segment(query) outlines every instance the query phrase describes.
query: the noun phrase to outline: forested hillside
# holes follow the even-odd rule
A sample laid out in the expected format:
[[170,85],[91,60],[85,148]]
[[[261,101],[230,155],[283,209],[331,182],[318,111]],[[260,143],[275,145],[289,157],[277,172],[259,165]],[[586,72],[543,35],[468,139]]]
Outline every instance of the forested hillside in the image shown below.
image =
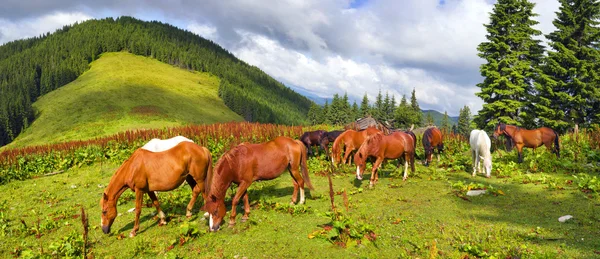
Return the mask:
[[35,38],[10,42],[0,47],[0,127],[0,145],[4,145],[12,140],[33,121],[35,114],[32,104],[41,96],[58,88],[74,80],[89,68],[89,64],[105,52],[127,51],[137,55],[148,56],[163,62],[187,69],[212,73],[220,78],[219,95],[228,107],[249,121],[289,124],[303,124],[311,101],[281,84],[259,69],[240,60],[216,44],[194,34],[160,22],[145,22],[129,17],[121,17],[117,19],[109,18],[98,20],[92,20],[70,26],[66,26],[54,33]]

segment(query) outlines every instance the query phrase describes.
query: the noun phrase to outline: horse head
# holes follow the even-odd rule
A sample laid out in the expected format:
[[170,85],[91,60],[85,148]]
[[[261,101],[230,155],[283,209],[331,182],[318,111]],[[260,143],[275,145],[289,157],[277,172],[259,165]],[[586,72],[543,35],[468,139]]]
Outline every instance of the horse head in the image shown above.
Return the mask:
[[373,135],[368,136],[358,150],[354,156],[354,160],[357,167],[357,174],[356,178],[359,180],[362,180],[362,175],[364,172],[366,165],[366,161],[369,156],[373,153],[373,149],[378,148],[384,135],[380,132]]
[[116,199],[109,199],[108,195],[105,193],[103,193],[103,196],[100,201],[100,206],[102,211],[101,220],[101,225],[102,231],[106,234],[110,233],[110,230],[113,223],[117,215]]
[[219,230],[224,217],[226,213],[226,207],[223,199],[218,198],[214,195],[210,195],[204,207],[209,214],[209,230],[212,232]]
[[506,124],[502,123],[498,123],[496,127],[495,128],[493,135],[493,138],[496,139],[501,135],[503,134],[507,135],[506,132]]
[[491,155],[487,155],[489,156],[486,158],[482,156],[480,156],[480,159],[483,160],[483,164],[485,172],[487,177],[490,177],[492,169],[492,164]]

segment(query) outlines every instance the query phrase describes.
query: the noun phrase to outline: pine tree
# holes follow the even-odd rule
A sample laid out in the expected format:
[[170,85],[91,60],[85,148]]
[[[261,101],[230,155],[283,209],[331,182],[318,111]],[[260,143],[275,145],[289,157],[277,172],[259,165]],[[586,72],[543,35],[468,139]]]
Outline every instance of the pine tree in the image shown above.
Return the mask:
[[360,118],[360,112],[359,107],[356,102],[355,100],[352,105],[352,111],[351,116],[352,114],[351,121],[349,122],[355,121]]
[[389,116],[388,111],[390,110],[391,104],[391,100],[388,92],[386,92],[386,93],[381,110],[380,111],[381,116],[381,120],[386,121],[390,120],[389,119]]
[[600,30],[599,26],[600,12],[600,2],[596,0],[559,0],[561,5],[553,23],[558,30],[546,35],[551,48],[542,67],[543,72],[535,86],[539,93],[535,110],[541,123],[560,132],[564,132],[575,124],[584,126],[594,122],[598,123],[600,92],[598,88],[600,84],[600,75],[598,64],[600,60],[600,52],[597,45],[600,40]]
[[526,0],[498,0],[490,16],[490,23],[485,26],[488,33],[485,37],[489,40],[478,45],[479,56],[488,62],[480,67],[481,75],[485,78],[482,83],[476,84],[482,91],[475,94],[484,100],[483,108],[477,115],[476,120],[478,127],[490,129],[498,122],[503,122],[509,124],[522,125],[524,120],[531,119],[532,115],[528,110],[528,105],[533,106],[532,98],[533,84],[532,80],[537,71],[537,67],[543,56],[544,50],[539,40],[534,40],[533,36],[541,35],[540,31],[533,28],[538,22],[530,18],[538,15],[533,12],[534,4]]
[[444,134],[446,134],[450,133],[451,129],[451,125],[449,117],[447,113],[447,111],[445,111],[444,114],[441,124],[441,128]]
[[368,98],[367,93],[365,93],[362,100],[360,107],[360,115],[361,117],[365,117],[370,114],[370,107]]
[[471,129],[471,114],[470,109],[469,107],[465,105],[464,107],[460,109],[457,128],[457,133],[462,135],[467,137],[470,133]]
[[411,94],[411,103],[410,105],[412,114],[411,118],[410,123],[415,125],[415,127],[423,125],[422,122],[422,112],[417,101],[416,96],[416,91],[413,87],[413,90]]
[[383,101],[383,97],[381,93],[381,90],[379,90],[375,103],[372,109],[372,115],[375,119],[380,120],[381,120],[382,116]]
[[314,103],[310,106],[307,116],[310,124],[312,125],[316,125],[322,123],[323,118],[322,114],[322,110],[321,107]]
[[394,114],[395,126],[395,127],[400,128],[404,128],[409,127],[412,122],[412,109],[408,103],[405,95],[403,95],[400,103],[396,109]]
[[345,93],[341,100],[342,108],[342,113],[340,117],[340,125],[346,124],[352,121],[353,121],[353,114],[351,105],[350,105],[347,93]]
[[389,108],[386,112],[388,115],[389,113],[389,120],[393,120],[394,118],[394,112],[396,109],[396,104],[395,95],[392,95]]
[[431,112],[427,112],[426,116],[425,117],[425,125],[430,126],[431,126],[435,125],[433,117]]
[[332,124],[331,120],[329,119],[330,117],[330,110],[331,110],[327,99],[323,107],[322,112],[322,116],[323,118],[322,123],[325,124]]

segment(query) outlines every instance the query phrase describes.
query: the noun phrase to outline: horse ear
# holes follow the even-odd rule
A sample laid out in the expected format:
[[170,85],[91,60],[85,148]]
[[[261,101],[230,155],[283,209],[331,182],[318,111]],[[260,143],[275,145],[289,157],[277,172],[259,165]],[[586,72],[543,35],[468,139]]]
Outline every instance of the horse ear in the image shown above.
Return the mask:
[[215,195],[211,195],[210,197],[212,201],[212,202],[216,202],[217,198]]
[[103,198],[104,200],[108,200],[108,197],[106,193],[103,193]]

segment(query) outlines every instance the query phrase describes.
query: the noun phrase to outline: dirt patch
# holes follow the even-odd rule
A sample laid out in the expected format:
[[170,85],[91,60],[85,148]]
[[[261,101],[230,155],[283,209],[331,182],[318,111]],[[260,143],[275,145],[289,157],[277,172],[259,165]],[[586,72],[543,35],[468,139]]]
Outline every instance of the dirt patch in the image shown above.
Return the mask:
[[131,109],[130,114],[134,115],[143,116],[154,116],[165,117],[166,115],[163,110],[163,109],[157,106],[151,105],[146,105],[144,106],[137,106]]

